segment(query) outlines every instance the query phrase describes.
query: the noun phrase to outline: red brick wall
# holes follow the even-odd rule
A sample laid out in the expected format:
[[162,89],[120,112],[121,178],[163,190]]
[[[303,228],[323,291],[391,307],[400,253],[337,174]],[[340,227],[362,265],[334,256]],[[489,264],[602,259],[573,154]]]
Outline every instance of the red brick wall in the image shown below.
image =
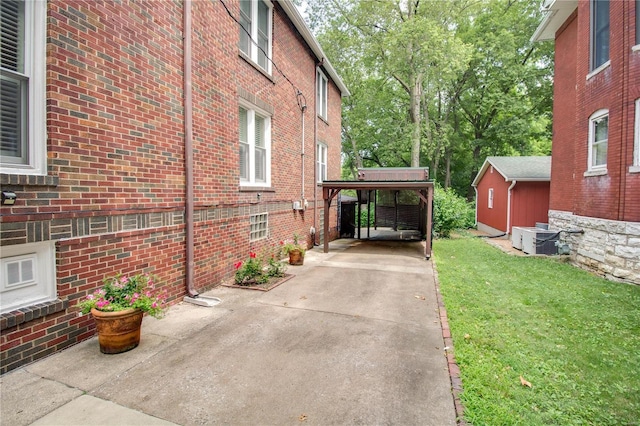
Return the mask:
[[[506,182],[504,177],[490,165],[477,185],[477,199],[476,203],[477,215],[477,221],[498,230],[506,232],[507,224],[507,204],[508,188],[512,182]],[[489,188],[494,188],[493,203],[493,209],[488,209],[488,196]]]
[[554,102],[553,111],[553,133],[552,156],[553,160],[551,165],[550,208],[556,210],[573,211],[574,203],[574,189],[575,183],[578,178],[575,174],[577,145],[575,137],[576,127],[576,101],[575,90],[577,77],[576,73],[577,49],[577,20],[574,15],[556,37],[555,54],[554,100],[562,100],[562,102]]
[[[49,177],[2,176],[3,188],[14,190],[19,197],[14,207],[2,206],[2,244],[57,240],[57,287],[59,303],[2,317],[0,374],[93,335],[93,323],[87,316],[77,317],[76,301],[99,286],[104,277],[115,273],[154,272],[168,291],[170,303],[185,295],[185,203],[182,2],[146,1],[129,2],[59,0],[48,4],[47,51],[47,117]],[[219,2],[192,1],[193,131],[195,234],[195,287],[202,292],[231,277],[234,263],[247,257],[250,251],[275,250],[279,241],[300,233],[311,245],[309,227],[322,230],[322,194],[315,182],[315,137],[328,145],[329,179],[340,179],[340,91],[330,83],[328,120],[315,120],[315,57],[288,19],[278,3],[274,4],[273,60],[306,99],[304,138],[295,89],[274,66],[272,76],[266,76],[238,54],[239,29]],[[239,187],[238,110],[240,96],[251,96],[272,109],[271,187],[252,190]],[[269,212],[269,238],[252,243],[249,239],[249,215]],[[304,139],[304,192],[310,208],[300,212],[292,210],[292,202],[302,196],[301,146]],[[336,235],[336,207],[331,212],[331,234]],[[230,12],[238,17],[239,2],[229,1]]]
[[[615,220],[640,221],[640,191],[636,190],[640,182],[640,174],[628,172],[633,160],[634,101],[639,95],[640,64],[639,52],[632,52],[635,22],[635,2],[610,2],[610,66],[587,79],[590,72],[589,65],[590,6],[588,1],[579,1],[577,19],[559,31],[556,42],[556,69],[555,84],[553,158],[550,209],[571,211],[578,215]],[[584,176],[588,159],[588,132],[589,118],[596,110],[609,109],[609,128],[607,174],[602,176]],[[574,104],[576,109],[573,128],[570,124]],[[569,179],[568,166],[573,161],[572,180]],[[575,67],[572,73],[575,52]],[[576,92],[572,97],[573,86]],[[568,201],[573,198],[572,204]]]

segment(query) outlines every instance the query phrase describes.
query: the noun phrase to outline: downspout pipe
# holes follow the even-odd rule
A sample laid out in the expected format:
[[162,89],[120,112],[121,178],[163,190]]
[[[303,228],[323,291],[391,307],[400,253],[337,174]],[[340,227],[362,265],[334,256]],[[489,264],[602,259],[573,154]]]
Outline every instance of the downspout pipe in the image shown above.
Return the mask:
[[511,226],[511,200],[512,190],[515,186],[517,182],[516,180],[513,180],[511,184],[508,189],[507,211],[507,227],[505,232],[510,235],[512,233],[510,232]]
[[306,100],[302,92],[298,91],[296,96],[297,98],[298,105],[301,111],[301,203],[305,203],[305,113],[307,109]]
[[198,293],[194,288],[194,226],[193,222],[194,216],[194,187],[193,164],[193,148],[192,144],[193,128],[192,78],[192,60],[191,27],[192,23],[191,8],[191,0],[184,0],[183,5],[184,31],[183,35],[184,51],[183,65],[184,87],[184,131],[186,188],[185,203],[186,243],[186,258],[185,269],[186,290],[189,297],[197,297]]
[[[317,157],[318,153],[318,113],[317,109],[318,105],[318,73],[321,67],[324,63],[324,58],[320,58],[320,62],[316,63],[314,77],[314,153],[314,179],[313,183],[314,193],[314,213],[313,226],[315,230],[319,229],[317,221],[318,213],[317,215],[318,205],[318,174],[317,176],[318,169],[317,165],[318,159]],[[314,237],[313,245],[319,244],[319,242],[315,240],[320,233],[316,231]],[[327,239],[328,235],[323,235],[323,238]],[[325,217],[329,217],[326,214]]]

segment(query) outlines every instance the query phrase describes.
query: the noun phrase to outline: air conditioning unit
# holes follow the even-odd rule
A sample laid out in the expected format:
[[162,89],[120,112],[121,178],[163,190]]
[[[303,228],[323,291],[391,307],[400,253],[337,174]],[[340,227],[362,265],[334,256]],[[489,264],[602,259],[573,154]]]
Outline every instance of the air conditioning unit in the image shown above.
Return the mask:
[[302,210],[301,203],[300,201],[296,200],[294,201],[293,202],[293,210]]
[[522,251],[528,254],[535,254],[556,255],[558,249],[556,243],[559,238],[559,232],[555,231],[544,230],[539,228],[524,228],[522,232]]

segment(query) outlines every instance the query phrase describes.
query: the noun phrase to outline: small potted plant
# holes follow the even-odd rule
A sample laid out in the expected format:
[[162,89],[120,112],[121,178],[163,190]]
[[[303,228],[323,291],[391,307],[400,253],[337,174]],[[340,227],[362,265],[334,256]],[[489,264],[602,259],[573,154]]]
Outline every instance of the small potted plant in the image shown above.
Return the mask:
[[299,243],[300,238],[301,238],[298,234],[294,234],[292,240],[288,240],[282,243],[282,251],[284,254],[289,256],[289,264],[294,265],[303,265],[304,261],[304,256],[306,251],[306,247]]
[[154,277],[148,274],[126,275],[119,274],[103,280],[103,287],[90,294],[80,301],[79,306],[83,314],[91,312],[96,324],[101,352],[107,354],[121,353],[132,349],[138,346],[140,339],[140,330],[144,312],[159,319],[164,313],[164,307],[166,292],[158,292],[155,288]]

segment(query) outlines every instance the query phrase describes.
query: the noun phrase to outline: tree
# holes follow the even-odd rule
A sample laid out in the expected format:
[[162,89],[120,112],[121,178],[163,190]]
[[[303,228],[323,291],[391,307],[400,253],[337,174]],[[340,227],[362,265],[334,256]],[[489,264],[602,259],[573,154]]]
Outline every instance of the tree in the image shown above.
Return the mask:
[[442,182],[444,189],[452,185],[459,194],[468,194],[471,182],[486,155],[548,154],[550,150],[552,44],[532,44],[530,39],[540,19],[537,4],[526,0],[462,0],[440,1],[412,0],[308,0],[310,21],[328,56],[350,89],[352,96],[343,100],[343,146],[346,166],[352,171],[361,166],[430,166],[432,177]]

